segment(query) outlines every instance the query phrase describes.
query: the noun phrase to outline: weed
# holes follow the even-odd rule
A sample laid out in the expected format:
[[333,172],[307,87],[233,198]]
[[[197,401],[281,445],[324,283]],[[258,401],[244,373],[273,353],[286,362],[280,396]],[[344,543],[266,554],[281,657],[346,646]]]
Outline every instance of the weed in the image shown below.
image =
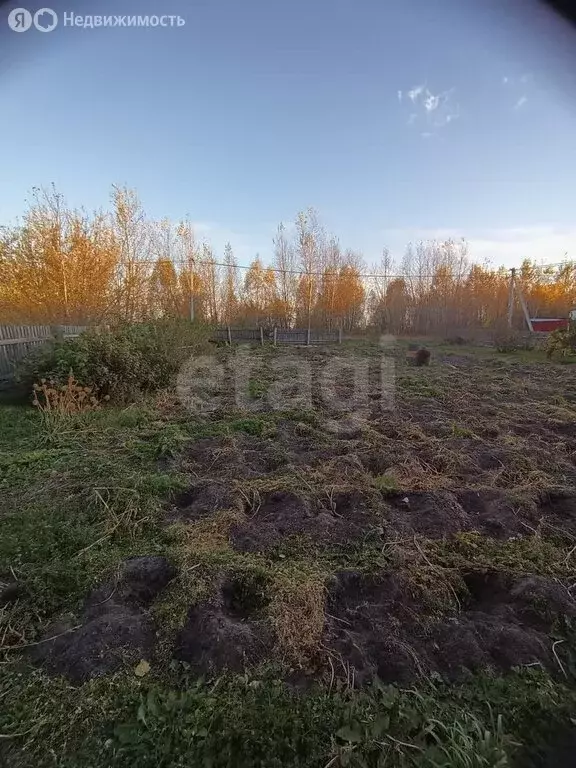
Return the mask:
[[576,325],[572,324],[570,328],[564,329],[559,329],[552,332],[547,340],[546,353],[549,360],[555,356],[563,358],[576,354]]
[[[96,411],[101,407],[101,402],[93,391],[91,387],[82,387],[75,379],[71,371],[66,382],[63,386],[52,380],[41,379],[40,383],[35,383],[33,387],[33,406],[37,408],[41,418],[41,423],[48,439],[54,440],[77,423],[76,417]],[[106,394],[101,400],[105,401],[110,399]]]
[[230,429],[235,432],[244,432],[250,435],[258,436],[273,435],[275,431],[275,425],[270,419],[258,418],[241,418],[230,422],[229,425]]
[[572,567],[568,554],[572,547],[567,544],[560,544],[537,535],[531,535],[512,538],[506,541],[500,541],[488,538],[475,532],[458,533],[451,541],[431,542],[425,547],[436,561],[446,567],[464,568],[471,565],[486,569],[494,568],[520,573],[535,573],[541,575],[548,575],[569,577]]
[[249,394],[252,399],[257,400],[263,399],[266,395],[268,390],[268,383],[258,379],[251,378],[249,381]]
[[399,490],[399,487],[397,478],[391,475],[385,474],[374,476],[373,481],[374,486],[379,490],[383,492],[393,492]]
[[[89,387],[81,387],[76,380],[71,372],[65,385],[59,386],[52,380],[48,382],[44,379],[33,385],[34,395],[33,404],[40,412],[44,418],[49,415],[57,418],[96,410],[100,405],[98,398]],[[106,395],[105,400],[110,399]]]
[[426,768],[482,768],[487,765],[496,768],[503,768],[509,764],[506,746],[514,744],[504,731],[502,714],[490,719],[488,727],[473,715],[463,714],[460,718],[452,723],[444,723],[434,719],[430,720],[429,735],[437,743],[424,751],[421,765]]
[[451,432],[453,437],[460,438],[464,438],[475,437],[473,430],[458,424],[454,422],[451,427]]
[[180,454],[183,448],[190,441],[190,435],[184,430],[180,424],[167,423],[152,432],[151,439],[141,442],[141,450],[150,452],[153,457],[160,458],[173,458]]

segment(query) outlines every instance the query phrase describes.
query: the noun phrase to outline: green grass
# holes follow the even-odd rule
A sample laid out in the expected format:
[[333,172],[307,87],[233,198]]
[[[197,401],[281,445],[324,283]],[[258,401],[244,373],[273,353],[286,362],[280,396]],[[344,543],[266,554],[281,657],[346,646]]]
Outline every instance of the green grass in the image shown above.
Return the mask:
[[46,445],[37,414],[23,408],[1,408],[0,419],[11,427],[2,431],[0,446],[0,490],[3,500],[0,545],[0,570],[11,568],[26,587],[28,597],[18,605],[7,634],[14,639],[22,635],[28,641],[35,640],[45,618],[58,611],[74,610],[87,590],[107,569],[116,567],[118,560],[131,554],[163,552],[168,546],[169,538],[160,518],[161,505],[171,491],[180,487],[182,480],[178,473],[162,471],[156,459],[166,444],[166,425],[160,422],[155,431],[137,420],[127,427],[125,412],[107,411],[91,415],[90,419],[68,420],[66,432],[59,434],[55,444]]
[[268,391],[268,382],[259,379],[251,378],[249,381],[249,394],[252,399],[257,400],[261,399],[265,397]]
[[373,482],[374,486],[379,490],[385,492],[393,492],[399,490],[398,482],[396,478],[390,475],[385,474],[381,474],[374,477]]
[[358,692],[339,685],[331,691],[314,688],[304,694],[285,686],[272,667],[241,676],[225,676],[211,683],[190,679],[183,668],[174,668],[169,679],[160,680],[153,669],[144,680],[128,673],[92,681],[79,688],[26,669],[0,669],[0,693],[3,703],[0,724],[5,765],[98,768],[112,766],[150,768],[190,765],[257,767],[302,766],[320,768],[329,765],[377,768],[382,765],[459,768],[512,765],[511,758],[521,753],[520,743],[532,745],[534,757],[568,731],[575,701],[573,692],[553,684],[539,672],[531,671],[501,679],[481,677],[457,687],[438,682],[422,686],[419,690],[377,685]]

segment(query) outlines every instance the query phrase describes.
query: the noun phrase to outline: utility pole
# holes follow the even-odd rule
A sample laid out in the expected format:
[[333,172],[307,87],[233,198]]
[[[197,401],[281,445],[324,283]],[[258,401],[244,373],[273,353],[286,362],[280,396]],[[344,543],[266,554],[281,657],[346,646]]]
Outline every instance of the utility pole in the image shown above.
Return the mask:
[[191,261],[190,270],[190,304],[189,308],[190,314],[190,321],[194,323],[195,317],[194,292],[194,276],[192,267],[192,263]]
[[508,307],[508,326],[512,328],[514,301],[514,295],[516,290],[520,303],[528,330],[532,333],[533,331],[533,327],[525,300],[520,286],[517,287],[515,279],[516,275],[516,269],[511,267],[510,273],[511,271],[509,298]]
[[518,288],[518,294],[521,305],[526,323],[529,331],[533,334],[533,327],[528,310],[521,288]]
[[307,338],[307,345],[310,345],[311,323],[311,312],[312,290],[312,278],[310,273],[309,277],[308,294],[308,315]]
[[509,293],[508,310],[508,324],[509,328],[513,328],[512,327],[514,300],[515,281],[516,269],[511,267],[510,273],[511,272]]

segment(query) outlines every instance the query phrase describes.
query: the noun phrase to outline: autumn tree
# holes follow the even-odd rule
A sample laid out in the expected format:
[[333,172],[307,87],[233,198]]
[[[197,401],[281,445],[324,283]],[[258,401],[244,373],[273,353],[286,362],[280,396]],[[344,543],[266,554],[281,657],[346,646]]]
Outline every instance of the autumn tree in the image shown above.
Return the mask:
[[383,331],[388,331],[390,327],[390,319],[386,302],[387,289],[393,272],[393,262],[389,249],[383,248],[380,261],[371,267],[371,272],[376,276],[371,279],[367,297],[369,323]]
[[232,324],[237,320],[239,312],[238,281],[237,267],[231,244],[228,242],[225,247],[224,254],[224,273],[221,291],[221,320],[228,325]]
[[187,220],[179,221],[176,230],[176,260],[179,265],[179,272],[178,276],[180,300],[180,315],[193,321],[205,318],[205,308],[203,284],[199,271],[200,254],[191,222]]
[[275,313],[278,319],[278,326],[287,327],[292,323],[297,287],[297,280],[294,247],[288,239],[284,225],[279,223],[274,241],[274,264],[277,271],[278,293],[278,301]]
[[351,264],[345,264],[340,270],[337,278],[333,309],[334,319],[339,328],[350,331],[364,324],[364,312],[365,288],[357,267]]
[[336,307],[336,301],[339,288],[340,272],[343,263],[343,259],[339,243],[336,237],[331,237],[327,243],[323,244],[320,253],[320,259],[322,266],[322,273],[318,280],[315,318],[317,322],[331,330],[335,324],[337,312]]
[[243,290],[243,304],[242,311],[247,322],[258,325],[264,322],[266,311],[266,299],[265,270],[259,257],[257,256],[250,265],[245,275]]
[[411,299],[409,290],[406,281],[402,278],[394,278],[388,285],[385,298],[390,327],[385,330],[400,334],[410,330],[410,309]]
[[175,267],[173,261],[165,258],[160,258],[156,262],[152,270],[149,283],[149,291],[148,306],[153,316],[168,317],[178,317],[181,312],[181,304],[180,287]]
[[219,321],[219,296],[220,292],[219,279],[220,276],[213,250],[208,244],[204,243],[202,246],[201,255],[198,266],[199,270],[201,293],[200,297],[205,307],[205,316],[207,321],[216,325]]
[[125,187],[113,187],[113,231],[119,247],[119,257],[116,278],[115,295],[116,313],[121,320],[131,322],[143,319],[148,313],[147,298],[149,294],[147,290],[153,262],[152,257],[152,231],[136,192]]
[[52,187],[48,189],[34,189],[31,203],[21,223],[12,228],[4,227],[0,233],[0,308],[3,322],[75,324],[98,322],[109,313],[113,298],[113,282],[119,256],[118,243],[104,214],[98,213],[90,217],[83,212],[67,209],[63,197]]
[[304,212],[300,212],[297,217],[295,225],[296,231],[296,237],[295,250],[300,276],[297,287],[295,312],[297,323],[309,327],[311,326],[313,308],[316,302],[318,286],[319,257],[320,243],[323,233],[319,225],[316,212],[311,208]]
[[[392,333],[449,333],[458,328],[494,327],[506,323],[511,270],[471,263],[465,241],[446,240],[409,244],[400,265],[395,267],[388,251],[384,250],[380,262],[368,270],[375,274],[367,277],[361,254],[341,247],[337,237],[326,234],[313,208],[299,213],[290,234],[281,223],[275,233],[270,264],[256,257],[241,278],[230,242],[226,245],[221,266],[208,242],[198,245],[189,219],[174,226],[169,220],[153,221],[147,217],[135,192],[124,187],[113,187],[111,211],[90,213],[69,208],[62,196],[53,188],[35,190],[20,222],[0,228],[0,323],[87,324],[135,322],[152,317],[179,316],[211,322],[354,329],[369,323]],[[576,305],[576,263],[542,266],[526,259],[516,272],[517,284],[532,316],[566,316]],[[525,324],[521,311],[515,313],[514,322],[519,329]]]

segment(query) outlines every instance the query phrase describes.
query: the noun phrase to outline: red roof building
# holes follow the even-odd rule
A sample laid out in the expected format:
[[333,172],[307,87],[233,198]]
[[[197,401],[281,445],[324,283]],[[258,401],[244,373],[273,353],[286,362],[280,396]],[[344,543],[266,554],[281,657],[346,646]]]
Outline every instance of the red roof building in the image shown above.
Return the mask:
[[552,332],[559,329],[564,329],[568,327],[568,318],[531,318],[531,321],[534,332],[540,332],[545,333]]

